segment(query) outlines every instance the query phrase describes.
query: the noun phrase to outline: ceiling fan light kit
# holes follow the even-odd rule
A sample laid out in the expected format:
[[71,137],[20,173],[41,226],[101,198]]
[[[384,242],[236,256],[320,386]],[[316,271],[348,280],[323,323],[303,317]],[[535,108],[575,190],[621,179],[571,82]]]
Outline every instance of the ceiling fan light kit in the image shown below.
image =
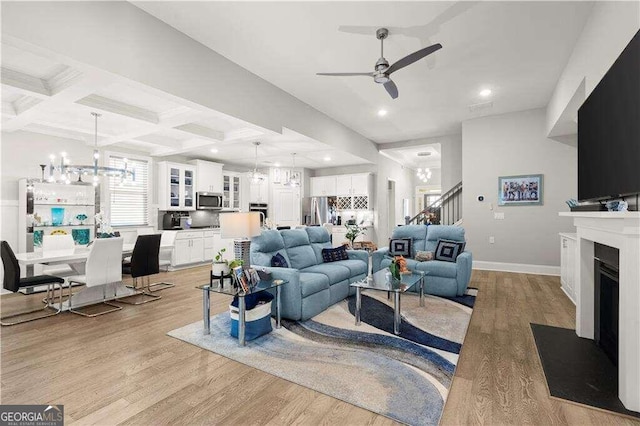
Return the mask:
[[392,99],[396,99],[399,95],[398,89],[395,83],[391,80],[390,76],[392,73],[412,64],[442,48],[442,45],[438,43],[419,50],[410,54],[399,60],[390,66],[388,61],[384,58],[384,39],[388,38],[389,32],[387,28],[379,28],[376,32],[376,38],[381,42],[381,54],[374,67],[375,71],[367,73],[318,73],[315,75],[324,76],[364,76],[373,77],[375,83],[382,84]]

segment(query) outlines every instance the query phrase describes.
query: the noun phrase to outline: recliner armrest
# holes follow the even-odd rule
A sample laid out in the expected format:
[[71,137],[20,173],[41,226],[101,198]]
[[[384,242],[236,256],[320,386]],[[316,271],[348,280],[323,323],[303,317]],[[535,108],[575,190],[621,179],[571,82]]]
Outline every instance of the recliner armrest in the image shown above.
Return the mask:
[[[294,320],[299,320],[302,316],[302,295],[300,281],[300,272],[298,269],[288,268],[256,266],[251,266],[255,268],[263,269],[271,273],[273,278],[288,281],[288,283],[281,286],[281,298],[282,316]],[[269,292],[275,295],[275,288]],[[275,313],[275,303],[272,308]]]
[[384,258],[388,256],[388,248],[385,247],[377,250],[373,252],[372,259],[372,273],[374,273],[380,270],[381,268],[381,263]]
[[464,294],[470,281],[471,274],[472,268],[472,255],[470,251],[465,251],[459,255],[456,260],[456,264],[457,270],[456,274],[457,286],[457,293],[459,297]]
[[350,260],[351,259],[360,260],[368,264],[369,259],[369,255],[367,251],[363,250],[346,250]]

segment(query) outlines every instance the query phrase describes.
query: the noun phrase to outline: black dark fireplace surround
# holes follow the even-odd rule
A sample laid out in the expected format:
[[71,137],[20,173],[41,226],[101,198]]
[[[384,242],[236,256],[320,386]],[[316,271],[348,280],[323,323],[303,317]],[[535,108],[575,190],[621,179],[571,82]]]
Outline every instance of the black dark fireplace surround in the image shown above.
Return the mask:
[[596,243],[595,242],[594,252],[594,341],[607,355],[614,365],[618,365],[618,332],[619,310],[619,249]]

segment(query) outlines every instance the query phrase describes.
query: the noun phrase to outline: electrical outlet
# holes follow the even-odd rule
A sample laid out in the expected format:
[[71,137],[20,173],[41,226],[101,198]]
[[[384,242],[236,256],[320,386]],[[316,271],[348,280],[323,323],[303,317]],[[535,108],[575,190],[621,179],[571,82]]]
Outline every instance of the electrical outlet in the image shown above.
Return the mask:
[[495,238],[494,236],[490,236],[489,238],[489,242],[490,244],[494,244],[495,242]]
[[497,220],[504,220],[504,212],[494,212],[494,219]]

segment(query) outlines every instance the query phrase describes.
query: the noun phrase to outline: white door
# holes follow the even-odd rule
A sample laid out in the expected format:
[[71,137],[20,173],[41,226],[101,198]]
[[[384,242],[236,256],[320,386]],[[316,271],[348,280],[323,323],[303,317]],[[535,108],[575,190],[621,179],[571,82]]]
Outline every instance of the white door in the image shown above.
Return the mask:
[[283,188],[274,189],[274,198],[273,202],[274,208],[274,215],[273,219],[277,226],[295,226],[300,224],[301,207],[300,202],[300,194],[299,189]]

